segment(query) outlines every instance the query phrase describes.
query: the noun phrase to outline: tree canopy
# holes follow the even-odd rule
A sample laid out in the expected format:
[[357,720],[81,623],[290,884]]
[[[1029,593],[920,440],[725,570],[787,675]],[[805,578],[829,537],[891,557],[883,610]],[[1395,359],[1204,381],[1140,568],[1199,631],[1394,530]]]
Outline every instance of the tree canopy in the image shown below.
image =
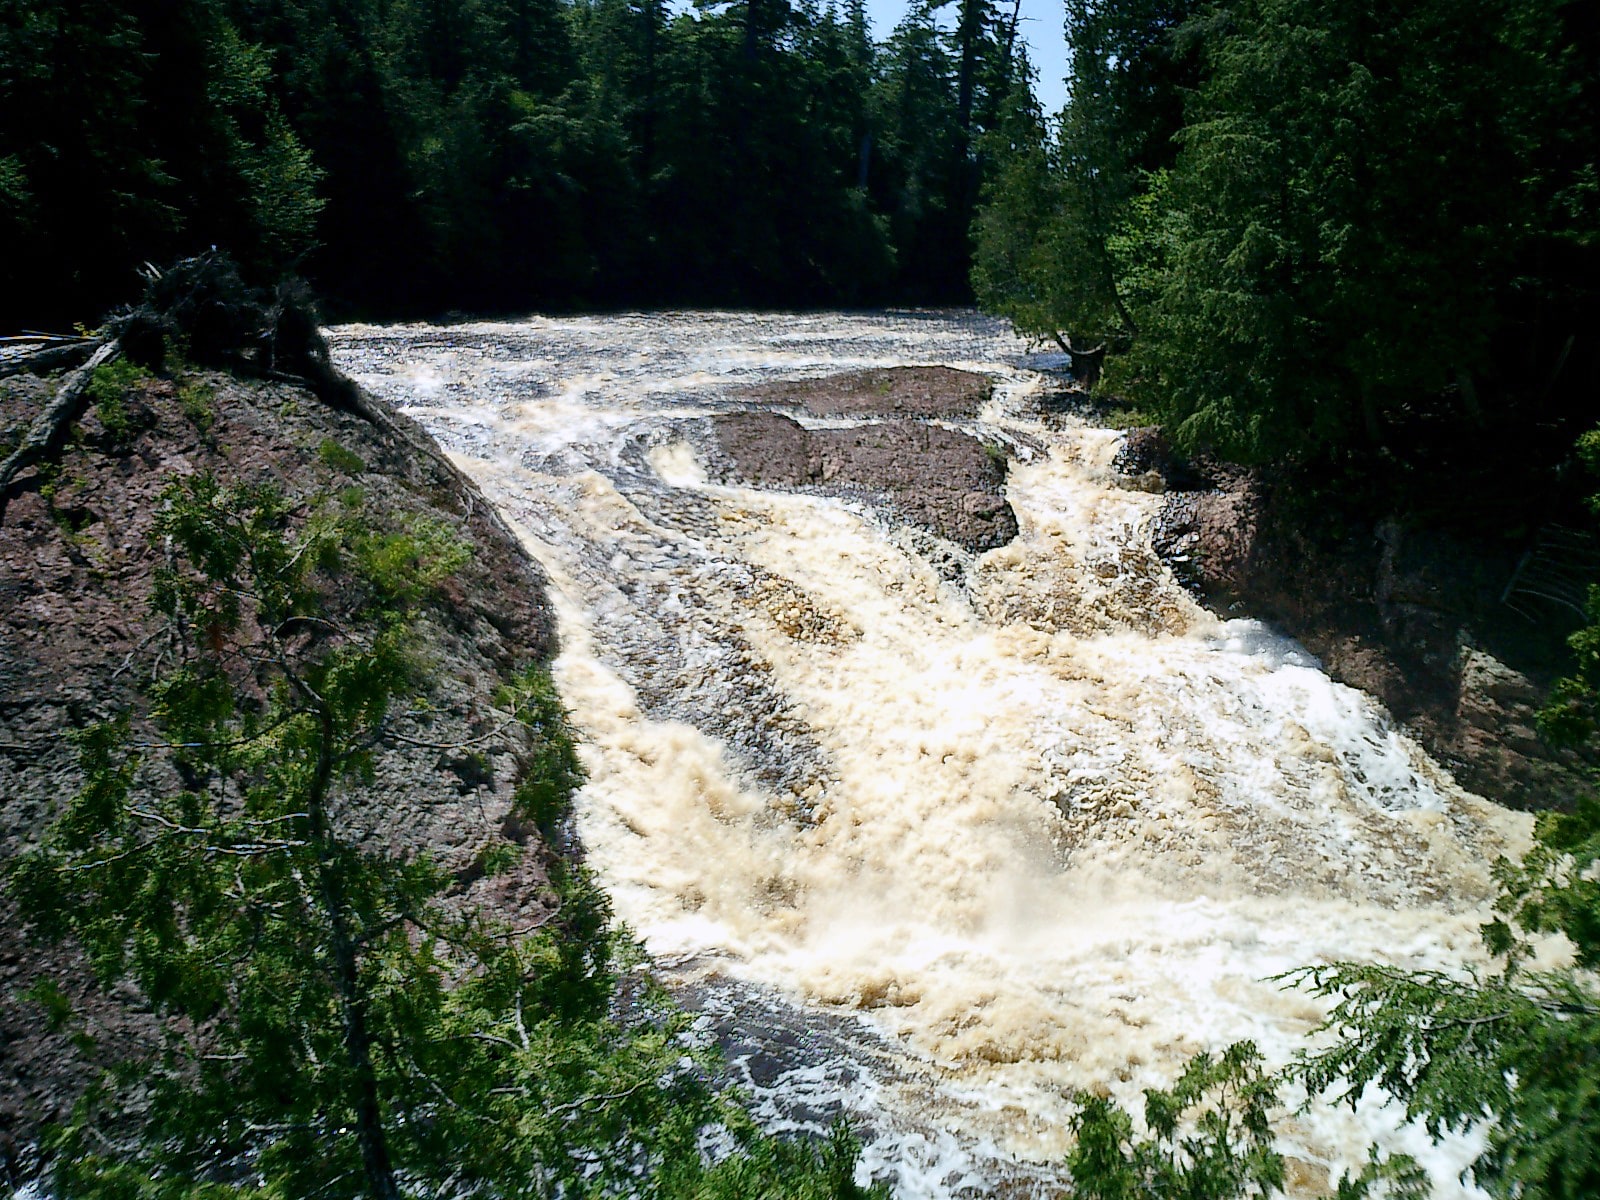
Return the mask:
[[0,0],[0,236],[6,241],[4,323],[90,320],[134,291],[134,268],[222,246],[260,281],[297,267],[331,303],[368,314],[658,303],[820,304],[967,300],[968,230],[983,170],[980,142],[1017,79],[1015,12],[1001,14],[989,0],[956,0],[949,16],[921,0],[887,40],[873,41],[861,1],[727,0],[672,10],[658,0],[26,0]]
[[1056,123],[1023,122],[1001,146],[980,219],[975,281],[981,300],[1035,337],[1059,337],[1077,349],[1107,346],[1111,387],[1159,416],[1177,440],[1244,460],[1322,457],[1352,447],[1393,448],[1410,423],[1440,416],[1457,431],[1558,419],[1575,411],[1596,370],[1596,124],[1591,118],[1600,86],[1594,22],[1565,0],[1481,0],[1401,6],[1309,0],[1072,0],[1066,18],[1073,58],[1068,104]]

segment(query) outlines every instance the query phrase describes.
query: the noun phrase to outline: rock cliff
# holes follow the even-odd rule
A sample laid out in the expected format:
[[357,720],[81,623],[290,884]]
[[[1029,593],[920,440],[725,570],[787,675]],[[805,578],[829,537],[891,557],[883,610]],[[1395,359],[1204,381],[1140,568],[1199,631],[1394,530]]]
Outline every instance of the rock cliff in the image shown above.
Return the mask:
[[1152,537],[1154,548],[1190,587],[1220,611],[1266,619],[1300,641],[1335,679],[1370,693],[1468,788],[1502,803],[1526,809],[1565,808],[1589,789],[1600,754],[1551,747],[1536,732],[1536,715],[1553,680],[1567,667],[1563,636],[1578,624],[1573,613],[1507,605],[1506,596],[1522,553],[1517,541],[1442,531],[1415,520],[1353,518],[1327,505],[1308,504],[1290,480],[1216,464],[1186,462],[1173,455],[1156,429],[1131,430],[1117,464],[1131,483],[1166,491]]
[[[6,494],[0,533],[0,860],[33,843],[80,784],[73,731],[130,711],[134,738],[148,735],[143,689],[170,650],[166,628],[150,614],[150,595],[163,550],[149,536],[161,492],[171,478],[206,471],[229,483],[269,484],[300,500],[339,493],[375,528],[402,528],[421,520],[442,527],[469,548],[468,561],[427,604],[416,626],[416,654],[426,666],[421,706],[403,716],[412,741],[459,747],[439,750],[396,740],[377,746],[372,786],[355,822],[372,842],[407,850],[425,848],[457,875],[460,894],[514,916],[541,912],[546,904],[546,849],[510,815],[513,789],[534,748],[529,730],[494,711],[494,694],[505,680],[554,653],[554,626],[543,575],[477,490],[415,425],[366,395],[356,407],[330,405],[309,387],[170,365],[160,372],[125,372],[125,384],[87,407],[55,460],[21,473]],[[98,995],[72,948],[31,944],[19,928],[10,901],[0,896],[0,1183],[40,1122],[62,1114],[99,1060],[149,1038],[152,1027],[136,994]],[[59,379],[23,373],[0,381],[0,446],[15,445],[58,388]],[[43,979],[52,980],[86,1009],[98,1046],[81,1045],[47,1027],[24,991]],[[520,863],[489,880],[473,864],[488,839],[507,837],[524,847]]]

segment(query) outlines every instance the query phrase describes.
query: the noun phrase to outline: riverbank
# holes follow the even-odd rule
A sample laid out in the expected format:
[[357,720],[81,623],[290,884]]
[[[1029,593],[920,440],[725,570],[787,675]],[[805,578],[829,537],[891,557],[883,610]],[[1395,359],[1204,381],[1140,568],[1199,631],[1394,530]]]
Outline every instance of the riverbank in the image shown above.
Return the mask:
[[[442,593],[426,597],[413,628],[417,660],[427,664],[426,716],[412,716],[414,741],[386,740],[372,748],[372,785],[355,793],[350,819],[373,849],[428,853],[456,877],[462,902],[485,905],[515,924],[537,922],[549,910],[546,851],[537,834],[509,819],[517,780],[539,744],[532,730],[495,714],[496,692],[505,682],[555,653],[555,629],[542,575],[479,492],[411,421],[368,398],[382,425],[326,403],[305,385],[251,380],[179,363],[160,371],[132,371],[87,409],[57,459],[24,473],[9,492],[0,529],[0,863],[34,844],[84,782],[74,736],[84,728],[131,712],[130,740],[152,740],[147,684],[178,649],[150,600],[167,557],[150,533],[169,480],[210,472],[226,485],[273,488],[300,502],[293,520],[308,520],[318,499],[338,495],[372,530],[443,528],[470,550]],[[0,1183],[21,1184],[30,1171],[26,1150],[41,1125],[66,1119],[84,1086],[111,1064],[149,1049],[158,1027],[146,1003],[129,984],[104,994],[77,949],[29,939],[8,893],[0,893]],[[0,381],[0,440],[12,445],[57,391],[61,377],[22,373]],[[46,1021],[30,991],[54,986],[83,1014],[88,1038]],[[503,837],[521,846],[512,868],[490,878],[474,865],[483,845]],[[352,596],[328,596],[326,617],[338,622]]]
[[1569,749],[1552,746],[1537,733],[1537,714],[1555,680],[1571,667],[1565,636],[1581,625],[1583,541],[1564,553],[1582,561],[1553,567],[1571,582],[1537,595],[1524,583],[1540,565],[1539,556],[1563,554],[1528,529],[1442,530],[1419,518],[1357,511],[1328,502],[1307,502],[1305,489],[1285,472],[1243,469],[1177,457],[1154,427],[1131,429],[1116,465],[1131,483],[1164,493],[1152,530],[1152,546],[1184,584],[1219,614],[1258,617],[1281,629],[1316,655],[1330,676],[1379,699],[1398,722],[1473,791],[1522,810],[1565,809],[1590,790],[1600,748]]

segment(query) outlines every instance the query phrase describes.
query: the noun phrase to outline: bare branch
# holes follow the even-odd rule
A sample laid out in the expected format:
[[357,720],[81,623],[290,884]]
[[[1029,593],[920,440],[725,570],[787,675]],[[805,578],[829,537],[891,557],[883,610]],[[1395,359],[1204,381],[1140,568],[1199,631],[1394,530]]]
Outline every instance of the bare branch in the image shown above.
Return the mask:
[[0,466],[0,518],[3,518],[7,495],[17,474],[51,454],[63,441],[70,426],[80,413],[86,393],[95,371],[101,366],[114,360],[120,353],[120,342],[113,340],[99,346],[86,363],[66,377],[52,402],[34,422],[18,447]]

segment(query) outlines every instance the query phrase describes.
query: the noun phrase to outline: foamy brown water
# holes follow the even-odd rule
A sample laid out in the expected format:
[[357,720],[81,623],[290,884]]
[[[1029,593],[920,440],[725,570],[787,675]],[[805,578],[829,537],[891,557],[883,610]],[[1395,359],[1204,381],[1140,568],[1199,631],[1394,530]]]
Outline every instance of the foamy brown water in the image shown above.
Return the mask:
[[[1191,602],[1148,550],[1146,528],[1159,498],[1120,486],[1110,467],[1117,434],[1041,413],[1042,365],[999,324],[963,314],[831,315],[663,314],[450,327],[343,327],[332,338],[342,367],[419,418],[473,475],[550,573],[563,628],[557,679],[582,735],[590,779],[579,800],[581,834],[619,912],[735,1049],[771,1124],[817,1124],[841,1106],[866,1126],[868,1166],[908,1195],[964,1195],[1008,1180],[1018,1194],[1049,1194],[1074,1088],[1107,1088],[1136,1105],[1140,1088],[1169,1081],[1189,1054],[1248,1037],[1283,1063],[1320,1016],[1314,1002],[1268,981],[1296,965],[1346,958],[1443,968],[1474,959],[1493,857],[1524,845],[1529,822],[1465,793],[1361,695],[1332,683],[1301,650],[1252,621],[1220,621]],[[869,502],[715,485],[708,415],[741,407],[728,384],[918,362],[988,371],[1000,385],[978,421],[951,423],[1017,449],[1006,491],[1022,530],[1011,544],[976,558],[899,527]],[[1338,1169],[1358,1165],[1374,1135],[1426,1158],[1444,1196],[1471,1194],[1454,1180],[1471,1145],[1430,1146],[1375,1103],[1356,1113],[1319,1109],[1284,1123],[1299,1194],[1318,1195]]]

